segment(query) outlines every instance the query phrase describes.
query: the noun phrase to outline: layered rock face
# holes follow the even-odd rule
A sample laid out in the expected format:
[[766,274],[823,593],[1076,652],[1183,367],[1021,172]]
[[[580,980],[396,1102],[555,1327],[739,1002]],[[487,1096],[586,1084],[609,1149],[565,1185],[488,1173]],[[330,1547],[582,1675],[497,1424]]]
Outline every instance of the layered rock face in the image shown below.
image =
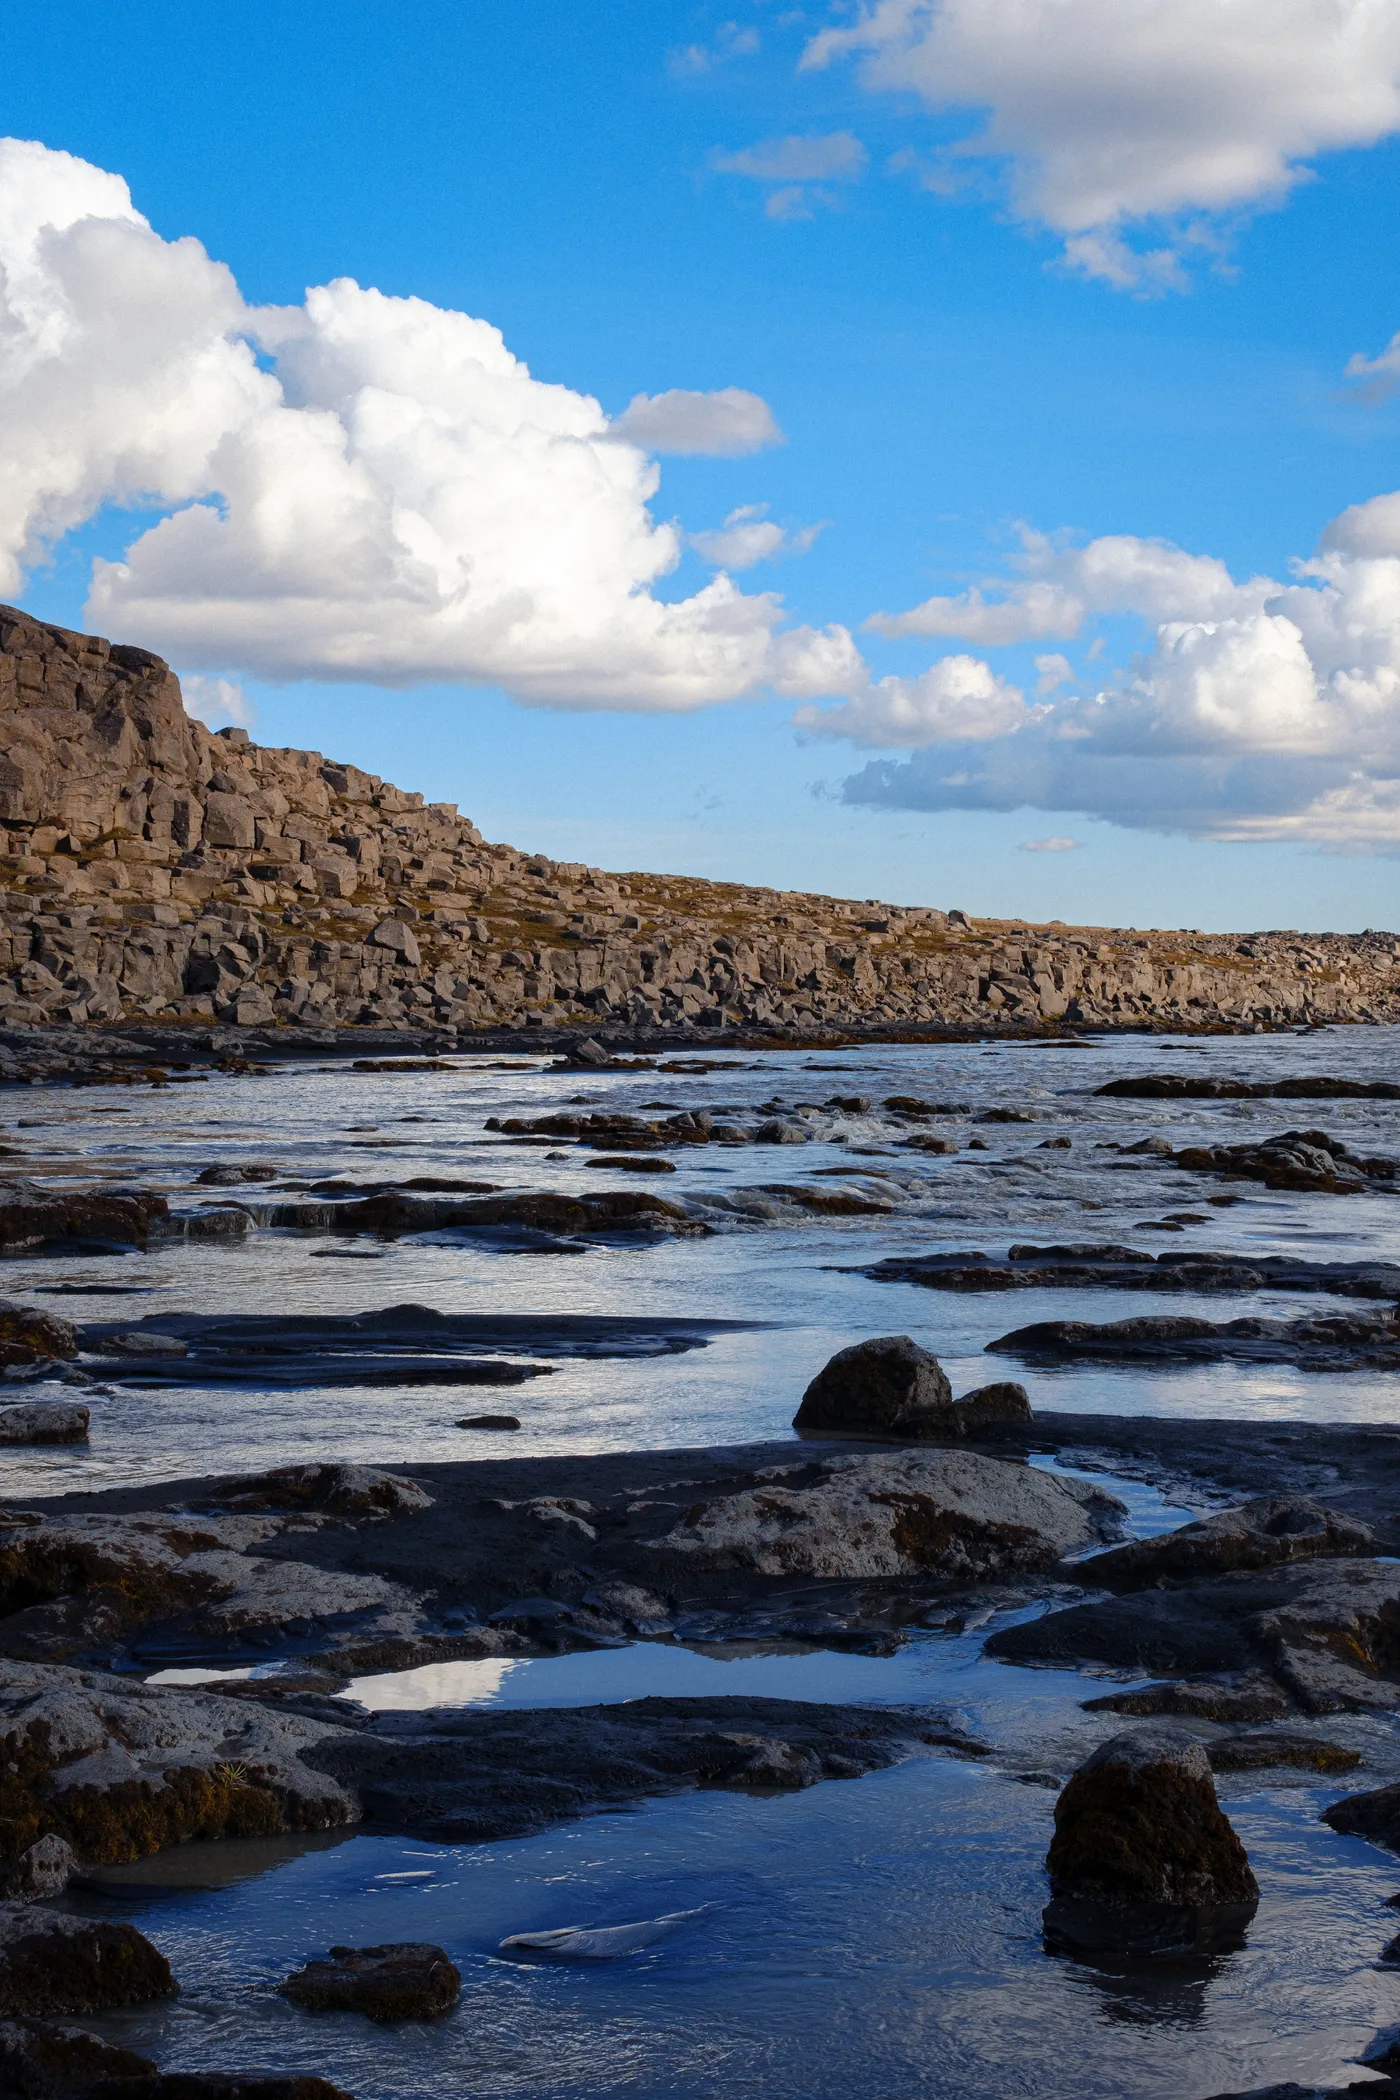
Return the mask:
[[970,921],[959,911],[902,908],[677,877],[617,875],[489,844],[452,804],[433,804],[319,753],[259,748],[238,728],[214,734],[186,715],[175,676],[151,653],[67,632],[0,607],[0,1025],[137,1020],[484,1028],[537,1023],[655,1029],[987,1028],[1164,1021],[1178,1028],[1400,1018],[1400,943],[1386,936],[1148,934]]

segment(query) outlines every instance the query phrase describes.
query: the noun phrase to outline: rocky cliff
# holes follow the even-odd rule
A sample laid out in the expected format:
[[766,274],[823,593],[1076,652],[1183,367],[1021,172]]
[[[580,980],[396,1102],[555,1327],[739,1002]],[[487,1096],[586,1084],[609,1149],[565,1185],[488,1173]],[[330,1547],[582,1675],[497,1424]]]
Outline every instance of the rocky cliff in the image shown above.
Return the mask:
[[1069,1025],[1267,1026],[1306,1021],[1400,1019],[1400,942],[1385,934],[1210,936],[970,920],[965,914],[646,874],[614,875],[488,843],[458,811],[311,752],[259,748],[239,728],[212,733],[185,713],[176,677],[151,653],[64,631],[0,607],[0,1025],[161,1020],[480,1029],[539,1024],[681,1033],[739,1027],[779,1031],[1041,1028]]

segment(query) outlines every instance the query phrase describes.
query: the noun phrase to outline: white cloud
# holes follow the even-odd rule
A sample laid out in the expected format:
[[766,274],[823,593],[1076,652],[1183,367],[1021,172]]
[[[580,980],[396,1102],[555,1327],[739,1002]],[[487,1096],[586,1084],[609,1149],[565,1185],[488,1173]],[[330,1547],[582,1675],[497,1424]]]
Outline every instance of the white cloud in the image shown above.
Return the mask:
[[864,173],[869,159],[862,142],[847,130],[830,134],[773,138],[729,154],[716,148],[710,163],[716,172],[739,175],[762,182],[795,183],[836,180],[858,180]]
[[1344,369],[1346,379],[1361,382],[1362,397],[1372,400],[1382,399],[1390,393],[1400,381],[1400,333],[1392,336],[1385,350],[1372,359],[1359,352],[1350,357]]
[[146,503],[167,511],[117,562],[96,562],[86,616],[101,631],[133,637],[193,667],[266,676],[497,683],[526,703],[684,710],[765,690],[774,674],[805,698],[812,664],[835,660],[828,636],[781,632],[782,602],[772,594],[745,595],[724,575],[677,602],[653,593],[682,555],[682,532],[650,515],[659,472],[636,434],[692,451],[742,452],[780,437],[767,405],[739,389],[641,399],[613,426],[591,397],[535,378],[486,322],[412,298],[390,298],[343,278],[311,290],[300,308],[254,310],[196,240],[164,241],[135,210],[120,178],[35,144],[0,145],[0,579],[11,592],[46,546],[108,504]]
[[1072,681],[1074,677],[1073,667],[1065,656],[1059,653],[1037,655],[1034,660],[1037,673],[1036,694],[1039,699],[1054,693],[1061,686]]
[[637,394],[610,427],[610,434],[651,453],[739,457],[786,442],[768,404],[759,396],[736,386],[707,392],[674,388],[655,396]]
[[1189,554],[1165,541],[1122,535],[1106,535],[1077,548],[1023,527],[1022,550],[1013,563],[1022,579],[1009,585],[991,583],[1002,595],[988,601],[985,582],[956,597],[933,597],[904,614],[876,613],[864,624],[885,637],[951,636],[988,647],[1042,639],[1075,639],[1090,615],[1133,613],[1155,620],[1231,616],[1256,609],[1276,586],[1266,577],[1237,586],[1224,563],[1213,557]]
[[805,733],[848,738],[865,746],[907,749],[934,744],[988,740],[1017,731],[1033,719],[1035,711],[1026,709],[1023,692],[999,678],[986,663],[966,655],[952,655],[915,678],[889,676],[857,688],[843,704],[830,708],[803,707],[794,718],[797,727]]
[[[892,808],[1078,811],[1135,826],[1223,839],[1312,839],[1331,846],[1400,850],[1400,492],[1352,507],[1326,527],[1313,558],[1295,563],[1290,582],[1258,577],[1237,585],[1222,564],[1157,542],[1116,537],[1076,549],[1028,534],[1020,564],[1052,573],[1067,628],[1077,631],[1097,612],[1137,613],[1152,630],[1151,646],[1094,693],[1055,694],[1071,668],[1066,657],[1037,658],[1039,703],[999,726],[993,709],[972,725],[852,701],[797,717],[876,749],[902,746],[915,754],[904,762],[876,758],[844,784],[848,802]],[[1010,608],[995,640],[1018,640],[1045,628],[1044,604],[1018,582],[998,605],[974,595],[939,602],[920,631],[963,632]],[[977,658],[950,658],[970,685]]]
[[239,683],[220,677],[211,677],[198,674],[184,674],[180,682],[186,712],[214,730],[229,724],[251,729],[256,721],[256,710]]
[[824,528],[823,523],[799,529],[785,528],[767,518],[767,505],[749,505],[731,511],[720,529],[690,534],[690,544],[712,565],[726,569],[743,569],[768,560],[806,553]]
[[1026,852],[1055,854],[1079,850],[1081,842],[1071,837],[1053,836],[1049,838],[1025,840],[1019,849]]
[[676,49],[670,54],[669,67],[674,75],[681,77],[706,74],[733,58],[754,55],[761,47],[761,36],[756,28],[729,21],[720,25],[712,44],[693,44]]
[[[824,30],[808,44],[802,63],[810,69],[855,56],[866,88],[919,96],[930,110],[977,112],[981,128],[945,149],[944,164],[982,163],[1003,179],[1015,214],[1063,235],[1071,264],[1116,286],[1158,290],[1180,281],[1183,255],[1222,238],[1241,211],[1276,202],[1309,174],[1308,162],[1324,152],[1372,145],[1400,128],[1400,11],[1387,0],[873,0],[852,25]],[[1166,234],[1158,246],[1129,244],[1124,231],[1146,225]]]

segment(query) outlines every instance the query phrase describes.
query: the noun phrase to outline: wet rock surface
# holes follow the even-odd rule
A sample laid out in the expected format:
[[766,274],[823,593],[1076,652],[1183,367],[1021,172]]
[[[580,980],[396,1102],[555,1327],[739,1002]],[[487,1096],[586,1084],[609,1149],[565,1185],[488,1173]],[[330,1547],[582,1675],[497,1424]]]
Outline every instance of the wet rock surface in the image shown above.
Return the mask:
[[936,1431],[946,1422],[952,1407],[952,1386],[937,1359],[905,1334],[862,1341],[837,1353],[808,1385],[794,1421],[794,1428],[916,1437]]
[[461,1974],[442,1948],[426,1943],[399,1942],[358,1949],[346,1946],[332,1947],[329,1960],[312,1960],[278,1986],[280,1995],[309,2011],[355,2011],[381,2023],[441,2017],[453,2008],[461,1991]]
[[328,1742],[316,1754],[325,1768],[363,1800],[369,1827],[389,1827],[437,1842],[476,1842],[518,1835],[578,1816],[700,1786],[786,1791],[878,1770],[932,1747],[977,1756],[982,1748],[954,1725],[929,1712],[741,1697],[686,1699],[642,1698],[620,1706],[513,1713],[443,1711],[422,1715],[382,1714],[356,1733]]
[[1116,1590],[1132,1590],[1192,1581],[1208,1575],[1265,1568],[1301,1560],[1372,1556],[1376,1551],[1376,1536],[1371,1527],[1306,1498],[1282,1496],[1259,1499],[1152,1539],[1119,1546],[1094,1557],[1089,1573],[1094,1582]]
[[176,1985],[164,1956],[130,1924],[71,1917],[21,1904],[0,1903],[0,2016],[94,2013],[117,2007],[145,2003],[173,1994]]
[[1314,1262],[1286,1256],[1232,1253],[1216,1250],[1171,1250],[1156,1256],[1128,1245],[1090,1242],[1047,1245],[1013,1244],[1004,1257],[977,1250],[883,1259],[863,1271],[877,1281],[914,1282],[930,1289],[972,1293],[1028,1289],[1115,1289],[1200,1294],[1272,1290],[1400,1300],[1400,1265],[1382,1261]]
[[103,2080],[126,2080],[156,2072],[154,2062],[137,2052],[112,2044],[82,2029],[57,2024],[32,2016],[0,2020],[0,2089],[14,2100],[80,2100]]
[[1052,1894],[1043,1916],[1048,1947],[1098,1955],[1154,1957],[1210,1953],[1239,1941],[1258,1904],[1259,1890],[1244,1848],[1217,1802],[1207,1750],[1186,1732],[1166,1727],[1125,1733],[1100,1746],[1074,1775],[1059,1796],[1047,1864]]
[[90,1424],[90,1412],[86,1405],[34,1402],[26,1404],[0,1407],[0,1445],[80,1444],[87,1441]]
[[1400,1175],[1400,1161],[1385,1155],[1357,1155],[1343,1140],[1316,1129],[1285,1132],[1270,1138],[1228,1145],[1188,1146],[1170,1154],[1176,1165],[1189,1171],[1260,1182],[1270,1189],[1299,1193],[1358,1194],[1393,1184]]
[[988,1351],[1034,1360],[1064,1360],[1143,1363],[1236,1361],[1291,1364],[1312,1372],[1400,1368],[1400,1307],[1372,1313],[1341,1313],[1292,1319],[1251,1316],[1220,1323],[1192,1316],[1145,1315],[1099,1324],[1066,1320],[1039,1322],[1012,1331],[987,1344]]

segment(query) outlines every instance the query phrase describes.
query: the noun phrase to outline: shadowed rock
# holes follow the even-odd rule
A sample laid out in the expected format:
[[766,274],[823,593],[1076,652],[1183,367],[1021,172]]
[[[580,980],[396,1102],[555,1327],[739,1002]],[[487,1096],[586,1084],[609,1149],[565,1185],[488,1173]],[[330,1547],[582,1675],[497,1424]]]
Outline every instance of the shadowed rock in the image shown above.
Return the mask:
[[807,1387],[793,1424],[798,1429],[856,1432],[866,1431],[910,1437],[935,1434],[944,1426],[952,1404],[952,1386],[937,1359],[904,1334],[861,1341],[836,1353]]
[[149,2002],[173,1994],[177,1987],[165,1957],[139,1932],[128,1924],[41,1913],[23,1904],[0,1904],[0,2015],[92,2013],[119,2006]]
[[1217,1802],[1207,1752],[1198,1741],[1176,1729],[1128,1732],[1105,1743],[1077,1770],[1059,1797],[1047,1864],[1053,1896],[1043,1915],[1048,1947],[1097,1955],[1158,1956],[1207,1953],[1237,1943],[1257,1907],[1259,1891],[1243,1846]]
[[1219,1324],[1189,1316],[1147,1315],[1099,1324],[1074,1321],[1047,1321],[1021,1327],[986,1344],[988,1351],[1031,1359],[1154,1363],[1236,1361],[1290,1363],[1304,1370],[1327,1371],[1400,1367],[1400,1315],[1390,1307],[1383,1312],[1338,1314],[1292,1320],[1250,1316]]
[[454,2007],[461,1990],[461,1974],[441,1947],[425,1943],[390,1943],[361,1949],[333,1946],[329,1960],[313,1960],[278,1986],[279,1994],[309,2011],[359,2011],[378,2023],[441,2017]]
[[156,2071],[151,2059],[105,2041],[82,2029],[57,2025],[30,2015],[0,2021],[0,2090],[12,2100],[83,2100],[101,2080],[125,2080]]
[[1209,1575],[1274,1566],[1306,1559],[1374,1556],[1378,1542],[1371,1527],[1301,1496],[1264,1497],[1153,1539],[1131,1542],[1095,1556],[1082,1572],[1096,1583],[1122,1591],[1194,1581]]
[[950,1578],[979,1580],[998,1575],[1048,1569],[1066,1554],[1116,1529],[1124,1508],[1117,1498],[1086,1482],[1058,1477],[1022,1464],[958,1451],[833,1459],[812,1488],[764,1486],[698,1505],[657,1545],[685,1558],[770,1574],[852,1579],[932,1572]]

